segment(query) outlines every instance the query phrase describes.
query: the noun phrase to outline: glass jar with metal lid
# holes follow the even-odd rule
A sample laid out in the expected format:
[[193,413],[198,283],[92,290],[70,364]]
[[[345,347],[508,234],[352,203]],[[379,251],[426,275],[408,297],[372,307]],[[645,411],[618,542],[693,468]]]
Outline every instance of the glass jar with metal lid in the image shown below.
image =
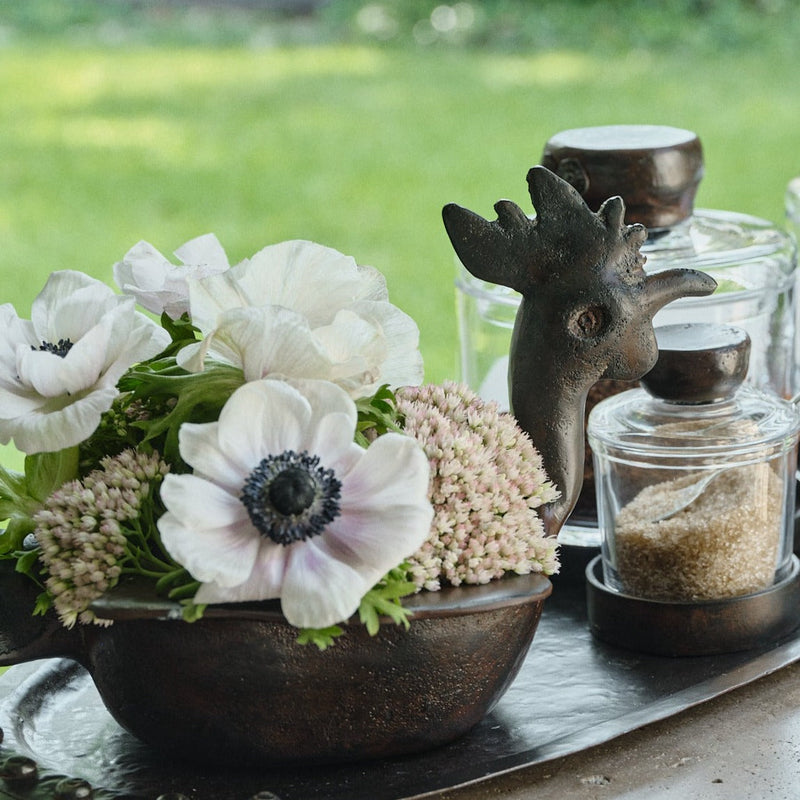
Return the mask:
[[608,588],[630,596],[670,602],[697,602],[737,597],[763,591],[786,577],[792,562],[796,465],[800,415],[793,404],[743,382],[751,346],[749,335],[739,328],[705,324],[678,324],[655,329],[660,353],[656,367],[641,380],[642,385],[601,401],[589,416],[588,435],[594,458],[599,529],[602,535],[603,580]]

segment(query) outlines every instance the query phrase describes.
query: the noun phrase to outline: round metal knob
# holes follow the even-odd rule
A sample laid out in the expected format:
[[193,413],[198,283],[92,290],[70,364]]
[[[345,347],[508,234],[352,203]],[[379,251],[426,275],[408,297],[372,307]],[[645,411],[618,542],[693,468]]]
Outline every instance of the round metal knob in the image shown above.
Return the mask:
[[696,323],[686,323],[655,328],[659,352],[658,360],[650,372],[641,378],[641,383],[650,394],[669,402],[684,404],[696,404],[716,402],[733,396],[746,377],[750,350],[750,339],[746,331],[730,326]]

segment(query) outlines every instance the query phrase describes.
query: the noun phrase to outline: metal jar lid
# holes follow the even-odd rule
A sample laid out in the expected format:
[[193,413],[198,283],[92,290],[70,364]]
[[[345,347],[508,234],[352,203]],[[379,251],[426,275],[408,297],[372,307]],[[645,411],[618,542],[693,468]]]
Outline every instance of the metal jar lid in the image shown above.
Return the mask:
[[673,226],[691,215],[698,186],[704,171],[702,148],[699,138],[692,131],[666,126],[644,125],[613,125],[572,129],[555,134],[546,143],[540,163],[573,185],[594,211],[610,196],[620,195],[626,204],[626,223],[641,223],[649,229],[659,229]]

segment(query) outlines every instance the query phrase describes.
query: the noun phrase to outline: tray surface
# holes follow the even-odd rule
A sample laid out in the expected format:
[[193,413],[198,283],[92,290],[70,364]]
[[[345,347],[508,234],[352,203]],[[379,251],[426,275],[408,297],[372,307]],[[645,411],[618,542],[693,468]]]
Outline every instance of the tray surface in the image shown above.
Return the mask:
[[446,746],[416,756],[313,769],[254,771],[224,771],[165,761],[119,727],[106,712],[86,671],[70,660],[50,660],[14,667],[0,678],[0,726],[6,736],[0,748],[0,761],[13,754],[35,758],[45,779],[35,794],[18,794],[11,784],[0,781],[0,799],[55,797],[55,775],[83,778],[95,788],[94,799],[121,798],[152,800],[162,794],[177,793],[191,800],[249,800],[257,795],[277,800],[413,800],[586,749],[725,693],[800,659],[800,633],[772,647],[726,655],[674,659],[635,653],[601,643],[589,634],[583,584],[556,581],[530,652],[517,678],[493,711],[467,735]]

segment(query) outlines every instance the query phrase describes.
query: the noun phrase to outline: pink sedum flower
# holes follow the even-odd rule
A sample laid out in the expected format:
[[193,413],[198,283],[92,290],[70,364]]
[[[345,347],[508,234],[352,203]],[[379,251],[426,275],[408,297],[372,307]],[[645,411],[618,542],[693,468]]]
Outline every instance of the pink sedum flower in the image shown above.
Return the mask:
[[71,628],[77,622],[110,625],[111,621],[98,618],[90,608],[91,602],[101,596],[117,583],[128,553],[127,540],[123,529],[124,523],[137,518],[143,502],[168,471],[168,467],[156,453],[148,455],[128,449],[117,455],[103,458],[100,469],[94,470],[82,480],[69,481],[48,497],[34,517],[36,539],[40,547],[39,559],[47,571],[46,587],[53,599],[54,608],[64,625]]
[[177,319],[189,310],[189,295],[188,280],[202,278],[229,270],[229,263],[225,252],[214,234],[206,234],[186,242],[173,253],[182,263],[178,265],[173,264],[148,242],[140,241],[126,253],[122,260],[114,265],[113,272],[115,280],[123,292],[134,296],[142,307],[158,315],[164,312],[172,319]]
[[202,585],[194,598],[196,603],[218,603],[279,598],[289,624],[306,628],[324,628],[349,618],[357,609],[364,594],[388,572],[419,547],[428,536],[433,512],[427,494],[429,470],[426,457],[414,438],[389,432],[364,449],[353,442],[357,418],[356,406],[344,390],[327,381],[298,381],[292,384],[269,379],[249,382],[232,394],[215,423],[182,425],[179,436],[181,454],[195,473],[166,476],[160,495],[169,511],[157,522],[164,546]]
[[428,539],[409,560],[414,581],[421,589],[438,590],[443,585],[484,584],[509,572],[520,574],[535,572],[552,575],[558,568],[555,539],[546,537],[537,508],[559,496],[544,471],[541,456],[511,415],[500,412],[495,402],[485,402],[466,386],[447,381],[441,385],[402,388],[397,394],[397,409],[405,417],[404,430],[419,441],[429,459],[431,469],[429,493],[435,513]]

